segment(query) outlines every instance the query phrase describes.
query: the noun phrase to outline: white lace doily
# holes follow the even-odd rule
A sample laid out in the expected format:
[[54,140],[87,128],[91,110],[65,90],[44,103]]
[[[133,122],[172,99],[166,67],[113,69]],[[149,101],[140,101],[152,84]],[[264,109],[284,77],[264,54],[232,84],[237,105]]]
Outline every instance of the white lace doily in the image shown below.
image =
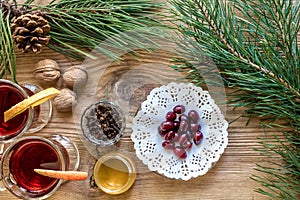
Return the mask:
[[[133,132],[131,136],[138,158],[146,164],[151,171],[155,171],[170,178],[187,180],[207,173],[214,163],[218,161],[228,143],[227,132],[228,124],[218,107],[207,91],[203,91],[202,88],[186,84],[169,83],[168,85],[153,89],[141,106],[141,110],[137,114],[133,120],[132,128]],[[167,112],[173,109],[173,107],[180,104],[185,106],[186,110],[195,109],[199,114],[199,121],[203,135],[203,139],[200,145],[195,145],[188,151],[186,160],[177,158],[171,150],[165,149],[161,146],[163,139],[158,133],[157,127],[165,120],[165,116]]]

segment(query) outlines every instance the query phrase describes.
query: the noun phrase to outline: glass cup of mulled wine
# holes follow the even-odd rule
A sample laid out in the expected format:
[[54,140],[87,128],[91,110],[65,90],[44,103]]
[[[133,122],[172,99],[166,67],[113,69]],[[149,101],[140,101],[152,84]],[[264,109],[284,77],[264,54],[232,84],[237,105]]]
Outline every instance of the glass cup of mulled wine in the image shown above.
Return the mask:
[[63,182],[63,180],[40,175],[35,172],[34,169],[45,169],[63,171],[73,170],[71,171],[78,170],[79,160],[79,154],[76,145],[70,141],[67,137],[56,135],[48,138],[36,136],[25,136],[16,140],[10,144],[4,153],[0,165],[0,173],[2,182],[6,189],[16,196],[22,199],[45,199],[52,195],[60,186]]
[[0,143],[9,143],[14,139],[20,136],[25,132],[33,133],[38,131],[46,125],[51,117],[52,113],[52,105],[50,101],[46,101],[46,102],[32,109],[32,108],[27,109],[26,111],[5,122],[4,121],[4,112],[9,109],[13,106],[37,92],[43,90],[39,86],[31,84],[27,84],[21,85],[15,83],[9,80],[0,79],[0,131]]

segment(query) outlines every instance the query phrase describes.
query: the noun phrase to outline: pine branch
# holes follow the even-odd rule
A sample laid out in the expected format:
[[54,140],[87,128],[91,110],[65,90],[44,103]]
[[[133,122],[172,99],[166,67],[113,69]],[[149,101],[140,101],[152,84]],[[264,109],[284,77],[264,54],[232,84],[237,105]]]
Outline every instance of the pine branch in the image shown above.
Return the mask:
[[148,0],[120,1],[107,0],[103,1],[93,0],[77,0],[73,1],[65,0],[61,0],[61,1],[44,6],[40,6],[33,9],[41,10],[47,14],[51,28],[50,35],[52,39],[50,40],[49,47],[57,51],[80,60],[84,59],[92,49],[101,44],[105,40],[113,37],[111,47],[103,47],[100,51],[107,56],[114,57],[114,53],[108,49],[115,47],[118,49],[126,49],[130,46],[143,47],[140,41],[133,37],[127,37],[127,41],[118,40],[118,35],[122,35],[126,31],[130,31],[148,27],[147,32],[143,33],[140,32],[140,36],[151,34],[160,34],[155,32],[156,31],[151,32],[151,27],[157,27],[163,25],[153,16],[157,15],[157,10],[161,8],[162,4],[154,3]]
[[2,11],[0,8],[0,77],[6,77],[10,75],[13,81],[16,82],[16,56],[14,47],[14,43],[12,38],[9,26],[9,17],[7,16],[3,19]]
[[[207,5],[206,1],[194,1],[195,3],[195,9],[200,10],[202,14],[202,19],[206,22],[209,27],[208,29],[210,30],[211,34],[215,34],[218,38],[219,41],[223,43],[224,47],[222,48],[226,48],[226,51],[230,52],[232,55],[236,57],[235,60],[237,59],[239,62],[244,64],[257,70],[262,72],[262,73],[266,74],[276,81],[281,84],[293,93],[294,93],[295,97],[296,98],[300,98],[299,88],[295,88],[282,78],[273,72],[262,65],[260,65],[252,61],[242,54],[246,52],[239,53],[229,42],[225,37],[225,33],[229,31],[225,27],[219,24],[215,24],[217,23],[211,18],[216,16],[211,16],[210,14],[219,14],[224,16],[219,16],[225,18],[232,19],[233,16],[228,16],[228,14],[226,10],[225,9],[223,13],[221,13],[223,11],[218,11],[219,13],[217,13],[217,10],[213,13],[208,13],[210,12],[206,9],[208,5]],[[218,3],[219,7],[225,8],[227,6],[226,5],[222,3],[222,1]],[[235,27],[239,24],[231,24],[230,27],[237,28]],[[237,21],[239,20],[238,16],[234,16]],[[248,26],[252,26],[249,22]],[[247,4],[247,1],[243,3]],[[229,22],[224,23],[227,24],[231,22]],[[194,22],[189,22],[192,23]]]
[[[285,140],[280,139],[277,135],[273,135],[272,139],[268,139],[262,138],[261,143],[264,149],[257,149],[261,154],[261,155],[270,159],[267,160],[268,166],[257,164],[257,170],[261,175],[254,175],[250,178],[262,184],[266,189],[259,188],[255,191],[264,194],[274,199],[299,199],[300,183],[299,184],[300,174],[300,165],[299,161],[300,157],[300,153],[299,148],[300,142],[299,138],[295,138],[295,133],[292,134],[287,132],[285,134],[288,139],[289,143]],[[270,158],[278,158],[273,161]]]
[[[299,31],[300,23],[300,6],[299,1],[267,0],[248,1],[244,0],[232,0],[228,1],[208,0],[171,0],[172,12],[180,22],[176,25],[181,34],[178,47],[187,53],[180,53],[185,59],[180,64],[172,67],[177,70],[186,71],[191,82],[198,84],[208,83],[207,77],[202,76],[202,71],[194,64],[204,62],[199,59],[204,54],[212,59],[219,69],[224,82],[228,86],[237,90],[229,94],[232,98],[228,103],[233,106],[247,108],[244,115],[249,117],[258,116],[264,122],[263,126],[274,128],[274,124],[279,120],[288,122],[290,131],[282,141],[277,140],[279,146],[276,150],[270,147],[273,141],[269,139],[264,139],[265,148],[258,150],[267,158],[266,153],[271,151],[273,156],[277,155],[278,163],[285,163],[279,166],[267,167],[258,164],[258,170],[267,175],[263,178],[253,177],[260,182],[265,189],[260,188],[257,191],[271,197],[292,199],[300,194],[299,186],[300,182],[299,171],[299,153],[300,107],[299,103],[300,79],[300,56],[297,36]],[[275,175],[277,171],[281,172],[279,176]]]

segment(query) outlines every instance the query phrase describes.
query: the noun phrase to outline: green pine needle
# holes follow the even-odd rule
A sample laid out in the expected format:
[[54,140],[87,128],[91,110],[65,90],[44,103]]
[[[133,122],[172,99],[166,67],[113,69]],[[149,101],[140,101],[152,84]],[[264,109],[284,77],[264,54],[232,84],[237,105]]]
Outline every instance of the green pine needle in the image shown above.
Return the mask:
[[16,57],[14,44],[9,27],[10,27],[9,17],[3,18],[2,12],[0,9],[0,77],[6,77],[11,76],[12,81],[16,82]]
[[[259,0],[255,1],[233,0],[170,0],[172,7],[171,11],[179,21],[176,25],[181,34],[178,45],[185,54],[179,53],[182,58],[179,64],[172,67],[177,70],[186,71],[191,82],[198,84],[207,84],[208,80],[201,77],[200,71],[195,68],[195,63],[201,63],[201,56],[205,55],[213,59],[219,70],[225,85],[236,90],[229,94],[231,99],[228,103],[233,106],[246,108],[244,115],[249,117],[256,116],[260,117],[263,127],[273,128],[286,126],[291,132],[283,132],[284,138],[280,139],[276,137],[270,138],[267,133],[266,138],[262,139],[263,148],[259,150],[266,161],[269,159],[270,166],[259,164],[257,169],[263,176],[254,175],[253,179],[261,183],[262,187],[255,190],[271,198],[298,199],[300,194],[299,160],[300,156],[300,133],[300,59],[299,42],[297,37],[300,27],[300,4],[298,0]],[[273,160],[269,156],[274,157],[279,165],[275,165]],[[196,45],[187,45],[191,41],[195,41]],[[272,146],[275,139],[277,146]],[[286,124],[278,124],[278,120]]]
[[262,138],[261,143],[263,147],[262,149],[257,149],[261,154],[263,156],[268,158],[266,164],[262,165],[258,164],[256,169],[261,175],[254,175],[250,178],[262,184],[263,188],[259,188],[255,191],[264,194],[275,199],[299,199],[300,183],[299,184],[300,174],[300,152],[299,148],[300,142],[299,138],[294,136],[295,133],[288,132],[290,133],[285,133],[286,139],[280,139],[277,135],[273,135],[270,139]]
[[132,31],[143,28],[148,29],[149,32],[139,33],[142,38],[143,34],[146,38],[148,34],[159,34],[154,31],[151,33],[151,27],[162,27],[162,23],[155,19],[158,15],[158,10],[162,8],[162,4],[154,3],[148,0],[128,0],[124,1],[106,0],[102,1],[94,0],[76,0],[78,1],[61,0],[61,1],[44,6],[36,7],[36,9],[44,11],[49,19],[49,23],[51,27],[50,37],[51,36],[50,44],[48,46],[56,51],[77,59],[82,60],[88,56],[88,52],[100,45],[108,38],[111,42],[111,46],[100,49],[101,53],[114,58],[114,53],[110,49],[114,48],[124,50],[130,47],[143,48],[143,44],[135,36],[119,39],[117,39],[127,31]]

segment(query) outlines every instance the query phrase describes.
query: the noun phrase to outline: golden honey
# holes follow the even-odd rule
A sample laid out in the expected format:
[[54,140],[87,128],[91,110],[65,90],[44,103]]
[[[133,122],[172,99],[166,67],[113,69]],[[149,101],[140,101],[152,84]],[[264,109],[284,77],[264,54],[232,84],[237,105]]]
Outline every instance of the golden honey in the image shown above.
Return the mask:
[[130,158],[122,154],[118,153],[108,153],[101,157],[97,162],[94,168],[94,175],[95,181],[98,187],[103,191],[109,194],[119,194],[124,192],[128,190],[133,184],[135,180],[136,176],[136,170],[134,164]]

